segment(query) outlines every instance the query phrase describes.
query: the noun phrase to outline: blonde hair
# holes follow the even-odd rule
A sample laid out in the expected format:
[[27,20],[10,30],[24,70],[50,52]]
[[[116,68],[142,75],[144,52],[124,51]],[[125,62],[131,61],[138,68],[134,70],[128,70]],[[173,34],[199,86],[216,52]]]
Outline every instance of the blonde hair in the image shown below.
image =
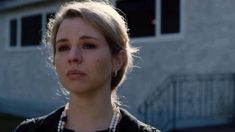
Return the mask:
[[69,19],[79,17],[90,24],[98,30],[105,38],[109,45],[111,52],[113,56],[117,55],[121,51],[123,51],[127,58],[123,65],[119,71],[117,71],[117,75],[112,77],[111,82],[111,87],[112,93],[121,84],[122,84],[126,77],[127,70],[133,67],[133,54],[139,50],[131,46],[129,42],[128,30],[127,25],[124,19],[115,9],[112,5],[106,2],[97,2],[88,0],[90,1],[76,2],[71,2],[64,5],[59,10],[56,14],[55,18],[50,20],[48,24],[48,28],[47,37],[49,41],[50,47],[52,48],[53,58],[56,54],[55,47],[55,41],[58,29],[60,25],[64,19]]

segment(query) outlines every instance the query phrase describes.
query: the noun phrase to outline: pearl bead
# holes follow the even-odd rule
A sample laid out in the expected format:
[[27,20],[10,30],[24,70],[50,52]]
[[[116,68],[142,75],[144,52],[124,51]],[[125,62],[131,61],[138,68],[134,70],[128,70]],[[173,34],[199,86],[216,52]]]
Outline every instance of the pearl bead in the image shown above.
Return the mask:
[[[118,107],[114,107],[113,111],[114,110],[111,122],[110,121],[109,132],[115,132],[116,128],[118,123],[121,118],[121,116],[120,109]],[[58,123],[57,132],[63,132],[64,127],[67,119],[66,113],[68,109],[69,105],[68,102],[65,106],[64,110],[61,115],[60,118],[59,122]]]

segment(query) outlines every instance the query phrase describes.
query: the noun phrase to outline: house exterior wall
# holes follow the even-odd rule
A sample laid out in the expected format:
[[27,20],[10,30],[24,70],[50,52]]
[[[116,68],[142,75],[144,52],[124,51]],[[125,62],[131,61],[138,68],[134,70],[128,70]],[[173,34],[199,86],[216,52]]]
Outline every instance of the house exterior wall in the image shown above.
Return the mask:
[[[137,108],[150,93],[157,89],[158,85],[166,79],[169,75],[179,73],[226,73],[235,72],[235,58],[234,60],[235,52],[234,38],[235,30],[235,11],[233,6],[235,2],[234,0],[183,0],[182,24],[183,28],[182,34],[176,38],[159,39],[157,38],[149,40],[143,38],[140,42],[132,38],[134,46],[140,47],[140,51],[138,55],[141,58],[136,58],[135,63],[139,68],[134,68],[127,77],[127,79],[118,91],[119,95],[124,107],[138,117]],[[57,4],[52,3],[45,5],[44,4],[33,6],[29,6],[15,10],[11,10],[1,13],[0,11],[0,28],[1,32],[0,39],[0,54],[1,58],[0,69],[0,100],[0,111],[12,113],[27,116],[35,116],[44,114],[65,102],[65,97],[57,95],[59,88],[55,74],[48,66],[46,62],[46,56],[42,55],[42,51],[37,49],[25,50],[11,50],[7,49],[8,21],[9,16],[36,10],[41,10],[55,8]],[[36,113],[28,112],[28,108],[37,111]]]
[[[50,66],[48,61],[46,52],[43,46],[39,47],[25,48],[20,48],[14,49],[9,47],[9,40],[8,36],[9,32],[9,19],[23,15],[30,15],[35,13],[39,13],[56,9],[60,5],[57,3],[50,3],[48,4],[35,4],[28,6],[22,7],[16,10],[11,9],[0,13],[1,20],[0,21],[1,25],[0,54],[2,56],[2,60],[0,64],[0,96],[1,100],[0,107],[0,111],[26,116],[42,115],[48,112],[57,106],[61,104],[66,99],[56,94],[60,94],[59,89],[60,91],[54,72]],[[45,108],[43,104],[45,104]]]
[[148,97],[153,91],[157,90],[159,83],[164,81],[169,75],[174,74],[187,73],[191,74],[210,73],[227,73],[234,72],[235,58],[234,60],[235,52],[234,38],[235,28],[235,11],[232,9],[235,1],[229,0],[185,0],[184,7],[182,26],[183,24],[184,28],[182,36],[176,39],[156,40],[152,42],[148,41],[139,43],[137,42],[133,44],[141,48],[140,53],[141,60],[137,58],[138,66],[142,68],[135,68],[128,78],[124,86],[120,90],[121,95],[125,96],[127,101],[122,102],[129,104],[128,109],[134,113],[137,112],[137,107],[142,103],[144,98]]

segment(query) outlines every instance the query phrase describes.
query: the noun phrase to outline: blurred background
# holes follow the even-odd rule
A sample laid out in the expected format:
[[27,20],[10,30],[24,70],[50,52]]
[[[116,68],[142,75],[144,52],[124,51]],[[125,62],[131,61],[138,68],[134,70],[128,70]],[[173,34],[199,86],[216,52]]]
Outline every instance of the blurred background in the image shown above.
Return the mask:
[[[126,15],[123,15],[127,20],[130,31],[131,41],[132,45],[139,47],[140,51],[135,60],[136,67],[128,75],[127,79],[123,85],[119,88],[118,92],[124,107],[141,120],[154,126],[165,132],[235,132],[235,36],[235,19],[234,0],[111,0],[112,4],[121,10]],[[61,91],[57,78],[49,63],[47,50],[42,41],[45,32],[48,19],[53,16],[62,3],[70,0],[0,0],[0,54],[1,58],[0,65],[0,132],[10,132],[24,119],[45,115],[66,102],[66,98]]]

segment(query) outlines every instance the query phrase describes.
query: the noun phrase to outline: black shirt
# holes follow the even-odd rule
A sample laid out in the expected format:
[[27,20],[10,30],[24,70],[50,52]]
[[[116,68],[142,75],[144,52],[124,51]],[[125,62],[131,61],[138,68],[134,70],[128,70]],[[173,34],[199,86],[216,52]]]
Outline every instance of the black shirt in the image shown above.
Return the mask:
[[[64,127],[63,132],[73,132],[75,131],[65,128]],[[95,131],[98,132],[109,132],[109,129],[105,129],[107,130]]]
[[[29,119],[25,121],[24,121],[18,126],[17,127],[14,132],[55,132],[57,131],[57,127],[60,117],[61,114],[64,109],[64,107],[61,107],[55,111],[45,116],[37,118]],[[153,127],[149,125],[143,123],[138,120],[127,111],[121,108],[120,110],[122,117],[116,128],[116,132],[160,132],[160,131]],[[66,129],[65,128],[64,132],[73,132],[72,130]],[[109,130],[104,130],[100,132],[106,132]]]

